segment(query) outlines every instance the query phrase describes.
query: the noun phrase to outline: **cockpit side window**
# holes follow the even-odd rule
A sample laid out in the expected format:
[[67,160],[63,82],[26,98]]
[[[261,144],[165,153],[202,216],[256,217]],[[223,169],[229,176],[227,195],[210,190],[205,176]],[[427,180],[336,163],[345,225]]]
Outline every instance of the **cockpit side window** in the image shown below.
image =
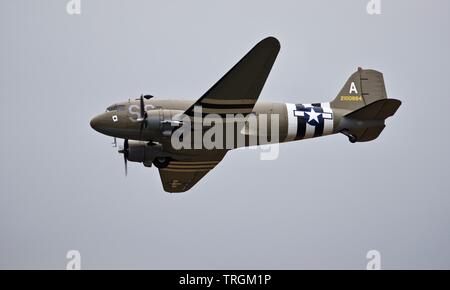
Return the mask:
[[109,106],[106,110],[107,112],[116,111],[125,111],[126,108],[125,105],[118,105],[117,104]]
[[115,111],[117,107],[117,105],[113,105],[109,106],[106,110],[108,112]]

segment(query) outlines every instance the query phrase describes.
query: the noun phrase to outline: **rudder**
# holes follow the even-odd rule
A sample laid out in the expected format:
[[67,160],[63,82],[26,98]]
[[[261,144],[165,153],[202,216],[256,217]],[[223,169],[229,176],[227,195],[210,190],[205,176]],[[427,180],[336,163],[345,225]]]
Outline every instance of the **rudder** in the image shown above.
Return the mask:
[[358,67],[358,71],[352,74],[335,99],[330,104],[333,109],[341,116],[335,130],[349,137],[350,142],[365,142],[373,140],[378,137],[385,127],[385,119],[394,115],[401,104],[401,101],[394,99],[388,99],[382,73],[374,70],[364,70]]
[[343,87],[335,99],[330,103],[332,108],[342,109],[352,111],[359,109],[378,100],[385,99],[387,98],[383,75],[382,73],[374,70],[367,70],[359,68],[357,69],[359,70],[352,74]]

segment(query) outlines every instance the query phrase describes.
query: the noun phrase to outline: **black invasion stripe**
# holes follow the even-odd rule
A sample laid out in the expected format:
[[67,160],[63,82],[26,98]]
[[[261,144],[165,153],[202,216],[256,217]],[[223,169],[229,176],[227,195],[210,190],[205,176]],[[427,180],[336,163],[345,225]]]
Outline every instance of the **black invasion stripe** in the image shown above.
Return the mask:
[[245,108],[253,108],[254,106],[254,104],[216,104],[202,103],[202,108],[211,108],[220,109],[224,109]]
[[[305,135],[306,127],[306,121],[304,117],[298,116],[297,119],[297,129],[296,140],[303,139]],[[304,111],[304,106],[301,104],[296,104],[296,110],[299,111]]]
[[[322,113],[319,117],[318,115],[319,124],[315,126],[315,128],[314,137],[318,137],[323,135],[324,127],[324,121]],[[323,109],[320,107],[316,107],[315,105],[314,110],[317,112],[323,113]]]
[[321,107],[321,103],[313,103],[312,106],[315,107]]

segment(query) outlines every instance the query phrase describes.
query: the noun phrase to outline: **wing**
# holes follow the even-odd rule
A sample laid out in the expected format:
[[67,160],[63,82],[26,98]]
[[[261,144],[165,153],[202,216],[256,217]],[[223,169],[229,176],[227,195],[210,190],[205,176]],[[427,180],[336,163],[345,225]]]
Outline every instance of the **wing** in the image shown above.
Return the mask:
[[222,160],[226,153],[226,151],[217,151],[214,155],[204,156],[200,155],[194,156],[187,160],[172,160],[167,167],[159,169],[160,177],[165,191],[174,193],[177,192],[184,192],[190,189]]
[[280,49],[280,43],[275,37],[268,37],[260,42],[254,47],[229,71],[212,87],[185,112],[186,115],[193,116],[194,106],[202,106],[202,113],[207,114],[213,113],[220,114],[236,114],[238,113],[247,114],[251,112],[261,92]]

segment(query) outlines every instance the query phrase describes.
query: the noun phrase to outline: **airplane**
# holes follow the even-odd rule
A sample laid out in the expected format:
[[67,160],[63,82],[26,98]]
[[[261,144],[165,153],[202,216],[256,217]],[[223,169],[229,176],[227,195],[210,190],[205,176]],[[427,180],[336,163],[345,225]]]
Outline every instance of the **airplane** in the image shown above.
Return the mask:
[[[249,128],[246,122],[231,125],[236,129],[231,137],[238,138],[244,136],[244,143],[232,141],[232,147],[219,146],[215,148],[193,147],[177,148],[172,140],[177,129],[199,116],[196,122],[204,120],[211,114],[218,118],[225,118],[231,115],[237,115],[245,117],[278,116],[277,138],[269,140],[265,143],[282,143],[318,137],[340,133],[346,136],[351,143],[372,141],[377,138],[385,127],[385,120],[394,115],[401,104],[400,100],[387,98],[383,74],[375,70],[358,68],[348,79],[339,93],[332,101],[302,104],[257,101],[280,49],[280,42],[275,37],[267,37],[258,43],[216,83],[197,100],[173,100],[157,99],[150,95],[142,95],[138,98],[116,103],[108,107],[105,112],[93,118],[90,122],[91,128],[103,134],[114,137],[114,144],[117,137],[125,140],[119,151],[124,156],[125,174],[127,174],[127,161],[143,163],[145,167],[158,167],[163,188],[166,192],[175,193],[188,191],[223,159],[227,152],[235,148],[251,146],[249,139],[254,136],[259,137],[260,132]],[[190,129],[185,132],[199,132],[203,136],[213,123],[201,123],[200,129]],[[264,143],[257,141],[257,146]],[[189,117],[182,120],[180,116]]]

